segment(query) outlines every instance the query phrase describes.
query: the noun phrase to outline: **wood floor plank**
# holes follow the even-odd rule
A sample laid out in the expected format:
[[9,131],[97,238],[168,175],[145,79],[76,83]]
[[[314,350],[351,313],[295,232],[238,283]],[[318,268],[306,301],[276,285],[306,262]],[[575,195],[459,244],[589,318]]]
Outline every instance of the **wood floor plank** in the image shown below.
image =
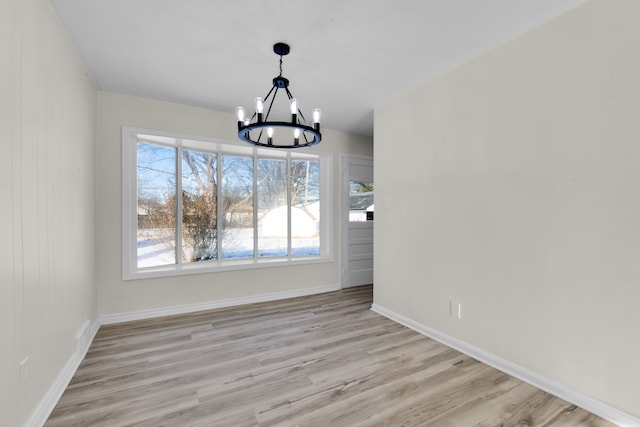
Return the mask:
[[268,426],[407,426],[579,426],[610,427],[610,423],[372,312],[372,287],[368,286],[311,296],[110,325],[101,327],[85,358],[45,425],[49,427],[199,426],[233,427]]

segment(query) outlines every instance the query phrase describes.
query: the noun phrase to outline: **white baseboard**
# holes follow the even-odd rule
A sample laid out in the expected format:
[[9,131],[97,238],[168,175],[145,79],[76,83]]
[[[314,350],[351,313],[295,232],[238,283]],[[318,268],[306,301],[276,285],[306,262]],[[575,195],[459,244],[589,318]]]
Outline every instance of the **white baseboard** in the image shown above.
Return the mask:
[[101,324],[96,320],[92,323],[85,321],[76,335],[76,349],[56,378],[54,382],[38,405],[32,413],[31,416],[25,424],[25,427],[40,427],[44,425],[72,378],[83,359]]
[[588,411],[622,427],[640,427],[640,419],[567,387],[520,366],[429,327],[374,303],[371,310],[394,321],[448,346],[475,359],[536,387]]
[[321,287],[272,293],[245,297],[224,299],[202,303],[190,304],[124,313],[104,315],[100,317],[100,324],[111,324],[171,315],[190,313],[194,312],[235,306],[263,302],[285,299],[329,292],[336,291],[341,289],[340,284]]

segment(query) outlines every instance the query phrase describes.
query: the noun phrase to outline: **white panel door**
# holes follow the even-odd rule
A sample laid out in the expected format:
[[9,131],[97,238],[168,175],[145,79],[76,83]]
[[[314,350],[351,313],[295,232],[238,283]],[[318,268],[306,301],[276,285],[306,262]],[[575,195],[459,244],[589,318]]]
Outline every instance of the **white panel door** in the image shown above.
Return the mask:
[[369,157],[343,155],[342,160],[342,247],[342,288],[369,284],[373,284],[373,223],[374,219],[373,159]]

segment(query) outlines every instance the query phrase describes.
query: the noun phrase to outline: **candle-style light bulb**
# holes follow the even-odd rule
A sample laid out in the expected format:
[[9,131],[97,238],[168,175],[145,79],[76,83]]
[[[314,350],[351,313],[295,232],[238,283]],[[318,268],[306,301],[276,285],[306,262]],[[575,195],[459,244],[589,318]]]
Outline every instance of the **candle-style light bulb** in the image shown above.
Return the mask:
[[238,131],[240,131],[244,123],[245,117],[245,111],[243,107],[239,105],[236,109]]
[[294,140],[294,145],[299,145],[300,130],[297,128],[293,130]]
[[255,100],[255,109],[257,113],[261,114],[263,111],[263,100],[261,97],[257,97]]
[[245,111],[243,107],[242,106],[238,106],[236,109],[236,113],[238,122],[244,122],[245,115]]
[[291,97],[290,102],[291,122],[295,124],[296,122],[297,124],[298,101],[296,98],[292,98]]
[[273,141],[272,138],[274,133],[274,129],[272,127],[268,127],[267,130],[267,134],[268,138],[267,141],[268,145],[272,145]]
[[257,115],[257,121],[258,123],[262,122],[263,102],[262,98],[258,96],[255,100],[255,108]]
[[312,112],[312,114],[314,129],[317,131],[319,131],[320,127],[321,111],[319,108],[315,108]]

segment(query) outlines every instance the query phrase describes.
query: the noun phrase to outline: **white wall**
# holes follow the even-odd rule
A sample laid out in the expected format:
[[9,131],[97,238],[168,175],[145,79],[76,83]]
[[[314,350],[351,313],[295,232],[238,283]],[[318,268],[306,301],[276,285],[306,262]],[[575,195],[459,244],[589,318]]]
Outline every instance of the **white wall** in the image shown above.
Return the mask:
[[[39,406],[74,353],[74,336],[86,320],[96,319],[93,246],[94,214],[94,149],[96,106],[96,89],[48,2],[44,0],[3,0],[0,4],[0,140],[3,148],[0,160],[0,185],[3,207],[0,212],[0,333],[2,348],[0,355],[0,426],[22,426]],[[21,383],[19,363],[28,356],[29,379]]]
[[[514,363],[566,387],[640,417],[640,309],[640,129],[640,25],[640,2],[633,0],[594,0],[516,39],[375,110],[375,181],[378,200],[390,199],[390,209],[377,209],[375,229],[375,304]],[[462,302],[462,320],[448,316],[450,299]]]
[[97,254],[98,311],[102,315],[139,312],[177,306],[213,302],[231,298],[240,298],[284,292],[292,292],[340,284],[339,263],[339,171],[340,151],[370,156],[373,151],[372,138],[359,136],[328,130],[323,130],[323,142],[317,147],[318,151],[334,153],[334,262],[301,266],[276,267],[239,271],[221,272],[155,279],[122,281],[121,256],[121,126],[127,126],[160,130],[227,139],[231,141],[237,141],[237,131],[236,120],[233,114],[167,102],[101,91],[98,95],[97,172],[97,215],[96,220]]

